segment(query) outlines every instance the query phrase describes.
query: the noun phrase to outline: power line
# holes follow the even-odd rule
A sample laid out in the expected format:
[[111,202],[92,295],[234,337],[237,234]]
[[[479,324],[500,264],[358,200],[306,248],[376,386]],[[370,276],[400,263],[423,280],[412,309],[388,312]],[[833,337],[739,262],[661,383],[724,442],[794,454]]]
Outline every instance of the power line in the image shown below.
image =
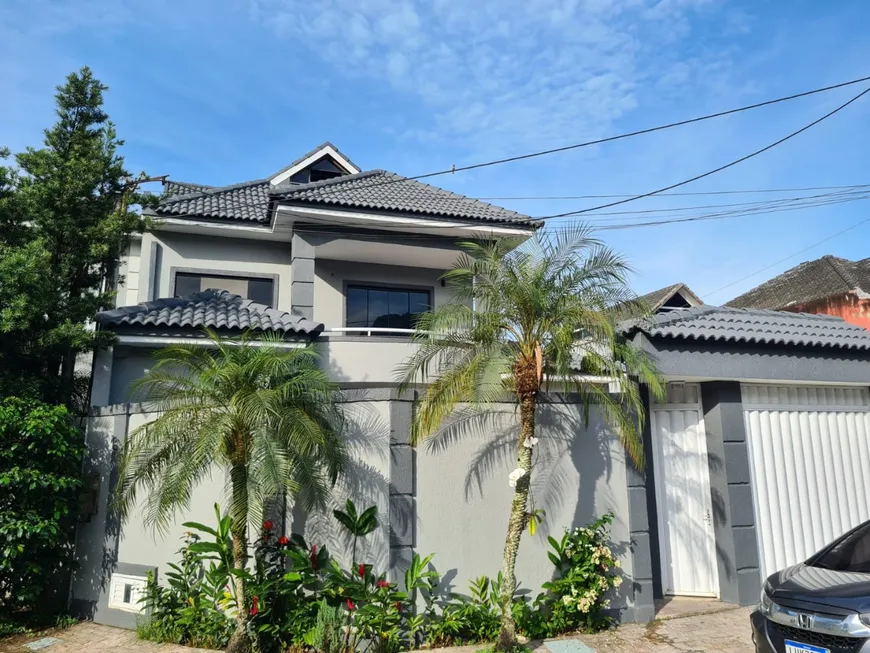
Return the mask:
[[774,142],[762,148],[714,169],[682,181],[650,192],[596,206],[574,211],[536,217],[537,221],[577,215],[615,206],[662,193],[694,182],[730,168],[761,154],[795,137],[837,113],[870,92],[870,86],[860,93],[831,111],[801,128]]
[[614,216],[637,215],[667,213],[689,211],[704,209],[715,209],[735,207],[760,208],[773,207],[797,201],[833,196],[848,196],[870,192],[869,190],[838,191],[830,193],[781,198],[772,200],[761,200],[750,202],[726,203],[677,207],[623,211],[616,211],[587,214],[586,219],[614,220],[623,218],[605,217],[601,216]]
[[518,161],[610,142],[631,137],[642,135],[717,118],[796,99],[864,82],[870,81],[869,76],[845,82],[749,105],[702,116],[623,134],[566,146],[475,164],[459,167],[454,166],[448,169],[407,178],[413,180],[426,178],[497,165]]
[[844,229],[833,234],[771,264],[766,266],[710,292],[703,295],[705,299],[722,291],[781,264],[820,245],[844,234],[864,224],[870,222],[870,218],[866,218]]
[[[499,165],[607,143],[684,126],[777,104],[869,81],[870,75],[847,81],[794,94],[718,112],[644,129],[565,146],[463,166],[451,166],[450,168],[408,177],[399,176],[395,179],[389,179],[366,185],[365,189],[369,189],[410,180],[417,180]],[[328,194],[331,189],[328,185],[317,189],[322,193]]]
[[628,223],[612,225],[590,225],[598,231],[619,230],[691,222],[723,219],[785,212],[834,204],[870,199],[870,194],[860,197],[828,200],[792,206],[788,206],[766,211],[744,212],[735,212],[694,216],[644,222]]
[[[769,193],[800,192],[822,190],[834,190],[868,188],[870,184],[858,184],[854,185],[830,186],[818,186],[791,188],[713,191],[695,192],[683,192],[663,193],[653,196],[653,198],[665,198],[679,196],[700,196],[746,194]],[[476,199],[489,201],[494,200],[562,200],[618,198],[633,197],[638,193],[628,194],[603,194],[547,196],[543,195],[513,196],[491,196],[477,197]]]

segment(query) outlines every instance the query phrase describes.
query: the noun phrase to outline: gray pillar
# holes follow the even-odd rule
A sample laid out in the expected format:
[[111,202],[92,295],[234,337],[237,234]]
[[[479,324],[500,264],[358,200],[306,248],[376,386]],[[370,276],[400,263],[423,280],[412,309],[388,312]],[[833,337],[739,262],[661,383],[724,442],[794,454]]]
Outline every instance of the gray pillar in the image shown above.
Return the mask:
[[725,601],[746,606],[757,603],[761,584],[758,549],[740,383],[736,382],[715,381],[701,384],[709,464],[711,496],[714,516],[714,527],[721,599]]
[[389,483],[390,559],[388,575],[391,581],[402,584],[405,571],[409,566],[414,554],[416,526],[416,469],[415,464],[416,452],[410,442],[412,411],[411,398],[393,399],[390,405],[390,478]]
[[291,313],[305,318],[313,321],[315,264],[315,247],[310,240],[304,233],[294,232],[291,241]]
[[639,471],[630,460],[626,460],[629,508],[629,526],[633,564],[633,614],[625,614],[625,621],[650,622],[655,618],[656,583],[658,580],[660,594],[660,580],[654,572],[654,561],[658,556],[657,534],[651,532],[650,524],[656,524],[652,467],[649,418],[649,400],[647,388],[641,388],[646,413],[642,435],[645,452],[645,471]]

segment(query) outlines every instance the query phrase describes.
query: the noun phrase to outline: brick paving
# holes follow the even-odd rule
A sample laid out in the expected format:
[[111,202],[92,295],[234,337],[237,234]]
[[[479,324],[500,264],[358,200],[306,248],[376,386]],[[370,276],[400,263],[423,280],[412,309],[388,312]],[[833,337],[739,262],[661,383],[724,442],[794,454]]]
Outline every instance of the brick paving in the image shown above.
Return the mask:
[[[593,635],[582,635],[566,638],[550,649],[544,643],[535,647],[535,653],[564,653],[571,648],[567,640],[578,640],[597,653],[749,653],[753,650],[749,625],[750,608],[728,608],[712,613],[657,620],[649,624],[627,624],[615,630]],[[134,632],[85,622],[62,631],[46,634],[63,640],[44,649],[46,653],[174,653],[208,653],[203,649],[194,649],[173,645],[159,645],[138,640]],[[15,638],[0,642],[0,653],[26,653],[29,649],[23,646],[39,637]],[[476,646],[439,649],[436,653],[474,653],[485,647]],[[577,644],[575,651],[586,651]]]

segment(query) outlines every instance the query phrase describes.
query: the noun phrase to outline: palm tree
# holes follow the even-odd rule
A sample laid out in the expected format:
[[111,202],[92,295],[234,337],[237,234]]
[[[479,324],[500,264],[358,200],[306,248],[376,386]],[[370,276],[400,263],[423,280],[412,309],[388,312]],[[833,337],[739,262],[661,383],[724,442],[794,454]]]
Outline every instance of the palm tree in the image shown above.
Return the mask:
[[[501,627],[496,649],[509,650],[518,643],[510,605],[516,588],[515,563],[521,536],[532,515],[527,511],[535,436],[536,408],[540,392],[551,382],[582,397],[586,419],[593,404],[615,428],[634,463],[642,465],[643,453],[639,427],[643,419],[643,404],[635,377],[649,384],[654,394],[661,394],[661,382],[648,359],[621,339],[614,323],[617,308],[639,307],[625,280],[630,270],[625,261],[591,236],[588,228],[574,227],[537,235],[525,242],[511,239],[459,243],[464,252],[444,278],[455,290],[455,300],[419,317],[415,337],[420,347],[397,370],[402,387],[429,380],[417,407],[411,429],[414,443],[438,431],[459,404],[482,408],[504,399],[506,392],[515,397],[519,410],[516,469],[510,474],[510,484],[515,487],[504,549]],[[591,382],[588,373],[607,377],[621,389],[618,397],[609,393],[605,384]]]
[[[134,387],[160,416],[132,432],[124,445],[119,466],[119,478],[115,498],[122,515],[128,515],[142,490],[146,525],[165,532],[178,509],[188,508],[194,488],[215,469],[228,473],[229,514],[232,519],[233,567],[243,570],[247,559],[247,525],[261,522],[264,502],[286,493],[308,507],[322,504],[343,466],[342,416],[336,403],[336,388],[317,364],[317,355],[311,345],[289,348],[277,338],[265,337],[256,341],[249,333],[238,339],[223,339],[209,330],[207,343],[174,345],[157,352],[157,363]],[[243,576],[233,574],[237,626],[227,651],[242,651],[251,647],[246,628],[248,613]]]

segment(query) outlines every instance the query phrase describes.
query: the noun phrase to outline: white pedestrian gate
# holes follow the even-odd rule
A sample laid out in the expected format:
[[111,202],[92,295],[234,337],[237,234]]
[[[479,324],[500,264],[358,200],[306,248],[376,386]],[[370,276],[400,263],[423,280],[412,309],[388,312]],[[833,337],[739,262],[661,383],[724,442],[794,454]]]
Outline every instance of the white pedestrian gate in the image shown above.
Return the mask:
[[718,596],[718,579],[715,552],[715,540],[711,511],[711,499],[706,439],[700,402],[700,387],[696,384],[669,384],[667,404],[653,406],[651,421],[663,592],[670,595]]
[[762,577],[804,560],[837,537],[870,517],[870,394],[866,388],[822,386],[784,386],[742,384],[742,395]]

